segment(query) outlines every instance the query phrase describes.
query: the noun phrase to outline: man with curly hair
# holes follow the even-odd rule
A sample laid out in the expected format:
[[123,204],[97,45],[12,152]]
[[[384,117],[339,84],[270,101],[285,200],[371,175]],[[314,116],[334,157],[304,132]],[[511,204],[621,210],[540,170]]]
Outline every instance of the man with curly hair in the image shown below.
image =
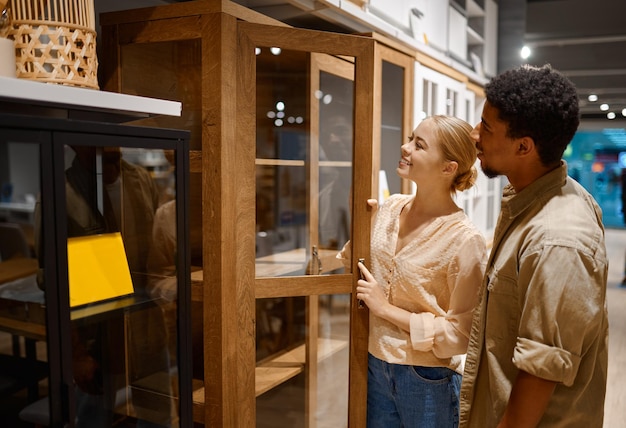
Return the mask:
[[566,163],[560,158],[579,126],[578,99],[574,85],[559,72],[547,65],[542,67],[523,66],[501,73],[488,83],[481,121],[472,132],[483,171],[490,177],[505,175],[510,183],[503,189],[502,205],[478,305],[474,314],[461,393],[461,427],[602,427],[607,373],[608,349],[608,324],[605,298],[608,266],[601,210],[590,194],[568,176]]

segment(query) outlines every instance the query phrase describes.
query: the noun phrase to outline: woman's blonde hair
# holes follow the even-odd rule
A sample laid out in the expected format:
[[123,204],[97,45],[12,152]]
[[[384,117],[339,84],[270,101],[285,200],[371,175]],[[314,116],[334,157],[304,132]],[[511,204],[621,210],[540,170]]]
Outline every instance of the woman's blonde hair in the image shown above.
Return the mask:
[[477,176],[477,171],[474,165],[477,158],[477,149],[474,141],[470,136],[473,127],[463,120],[452,116],[440,115],[434,115],[425,120],[431,120],[437,125],[435,131],[440,143],[441,152],[446,160],[456,162],[458,166],[455,178],[452,183],[451,188],[451,192],[467,190],[475,184]]

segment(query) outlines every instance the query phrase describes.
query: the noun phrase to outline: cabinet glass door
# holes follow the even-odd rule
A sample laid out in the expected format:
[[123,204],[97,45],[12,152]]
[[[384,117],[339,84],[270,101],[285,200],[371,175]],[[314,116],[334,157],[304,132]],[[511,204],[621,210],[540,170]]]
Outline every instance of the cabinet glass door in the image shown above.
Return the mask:
[[375,136],[375,146],[380,154],[374,158],[374,169],[379,171],[378,182],[378,200],[383,201],[390,195],[396,193],[409,193],[411,183],[407,180],[401,180],[397,173],[398,161],[401,155],[401,147],[407,140],[412,131],[413,123],[412,102],[414,67],[414,56],[388,47],[382,42],[378,42],[376,46],[377,60],[376,66],[378,71],[375,82],[376,92],[377,113],[374,123],[374,129],[379,131]]
[[[42,167],[42,160],[50,157],[49,145],[43,144],[50,140],[44,135],[32,131],[1,129],[0,134],[0,408],[0,426],[21,426],[39,416],[38,407],[44,410],[43,420],[50,420],[48,413],[48,401],[50,377],[50,362],[54,363],[59,361],[58,349],[52,349],[52,355],[48,354],[46,321],[48,314],[40,273],[44,258],[53,254],[45,254],[37,238],[36,208],[40,206],[43,183],[47,183],[50,196],[51,171]],[[46,231],[50,240],[53,232],[53,225],[47,224]],[[38,212],[50,217],[52,209]]]
[[[329,55],[283,50],[276,56],[268,49],[261,48],[257,57],[257,115],[256,204],[257,208],[256,259],[257,295],[269,295],[257,300],[256,310],[257,326],[257,426],[262,427],[269,419],[284,426],[347,426],[348,406],[348,378],[351,277],[336,254],[350,238],[352,212],[350,203],[352,186],[354,85],[354,63]],[[332,290],[325,290],[331,275],[335,284]],[[276,361],[290,361],[290,366],[276,367]],[[277,287],[275,292],[265,291],[271,283]],[[300,282],[301,276],[309,276],[307,282]]]
[[[364,391],[350,382],[354,325],[363,323],[351,311],[358,311],[352,292],[355,281],[355,261],[348,250],[343,261],[337,255],[347,243],[350,249],[369,241],[369,217],[362,208],[371,190],[371,173],[361,174],[370,168],[371,147],[355,129],[356,118],[364,112],[358,108],[357,68],[360,60],[354,55],[333,54],[324,42],[299,44],[285,43],[288,38],[303,40],[308,34],[296,30],[292,35],[254,43],[256,79],[256,149],[255,166],[256,188],[255,270],[256,320],[256,426],[313,427],[347,427],[351,418],[350,401]],[[360,214],[355,214],[355,198],[363,201]],[[264,34],[264,38],[276,35],[276,30]],[[365,252],[357,251],[359,257],[366,257]],[[366,348],[358,350],[366,358]],[[359,186],[353,185],[355,179],[359,180]]]
[[70,393],[76,427],[110,427],[122,422],[126,426],[151,426],[178,427],[186,417],[181,417],[180,383],[181,365],[189,366],[180,333],[185,324],[179,316],[179,308],[188,304],[183,293],[187,269],[183,222],[185,199],[183,174],[177,174],[181,159],[176,146],[153,138],[138,139],[114,135],[110,136],[56,133],[55,142],[62,143],[63,169],[65,205],[57,212],[65,214],[66,243],[70,317],[72,389]]

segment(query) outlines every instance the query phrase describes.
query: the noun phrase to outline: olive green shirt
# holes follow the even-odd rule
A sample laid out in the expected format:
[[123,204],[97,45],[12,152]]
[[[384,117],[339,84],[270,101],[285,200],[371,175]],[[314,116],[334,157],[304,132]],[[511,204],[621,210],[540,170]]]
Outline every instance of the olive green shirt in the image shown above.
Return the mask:
[[558,382],[538,427],[602,427],[608,355],[608,326],[605,296],[608,264],[605,247],[601,210],[588,192],[567,175],[567,167],[564,161],[561,167],[543,176],[517,194],[510,185],[504,188],[502,205],[480,298],[473,320],[461,393],[461,414],[460,427],[488,428],[496,426],[502,417],[519,369],[542,379]]

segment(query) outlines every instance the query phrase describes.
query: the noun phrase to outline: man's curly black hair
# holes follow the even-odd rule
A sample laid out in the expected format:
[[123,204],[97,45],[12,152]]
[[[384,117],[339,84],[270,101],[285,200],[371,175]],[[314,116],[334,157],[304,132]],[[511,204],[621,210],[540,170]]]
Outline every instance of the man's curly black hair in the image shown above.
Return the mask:
[[549,65],[538,67],[525,65],[506,71],[495,77],[485,87],[487,102],[499,111],[499,118],[508,124],[507,136],[511,138],[531,137],[534,141],[541,161],[544,165],[549,166],[559,162],[567,146],[573,137],[580,123],[578,98],[575,86],[570,80]]

